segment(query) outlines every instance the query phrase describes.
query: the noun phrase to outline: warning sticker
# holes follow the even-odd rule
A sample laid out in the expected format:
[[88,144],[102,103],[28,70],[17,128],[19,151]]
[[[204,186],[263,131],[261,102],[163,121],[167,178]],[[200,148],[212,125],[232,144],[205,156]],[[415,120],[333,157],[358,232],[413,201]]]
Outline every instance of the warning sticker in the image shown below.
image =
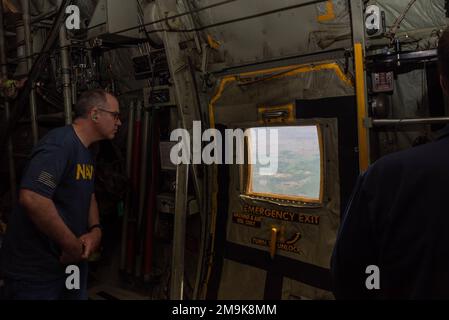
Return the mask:
[[239,213],[235,212],[234,211],[232,219],[233,223],[239,224],[252,227],[258,228],[262,227],[261,226],[262,217],[243,213]]
[[[301,250],[294,244],[290,244],[286,242],[279,242],[276,244],[278,249],[282,251],[291,252],[299,254],[301,254]],[[254,238],[250,239],[252,244],[266,247],[269,247],[270,243],[270,241],[268,240],[254,237]]]
[[304,224],[319,225],[320,221],[320,217],[315,215],[302,214],[279,210],[253,206],[245,204],[243,208],[243,212],[251,214],[258,216],[271,218],[284,221],[304,223]]

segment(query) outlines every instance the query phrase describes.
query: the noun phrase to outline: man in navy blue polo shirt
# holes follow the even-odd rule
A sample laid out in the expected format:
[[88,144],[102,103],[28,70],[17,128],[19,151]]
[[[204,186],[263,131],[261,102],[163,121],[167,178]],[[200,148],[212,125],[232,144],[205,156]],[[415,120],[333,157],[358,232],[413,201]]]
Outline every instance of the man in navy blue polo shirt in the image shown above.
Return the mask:
[[[20,187],[18,207],[11,214],[2,249],[2,269],[5,280],[5,293],[7,299],[43,299],[47,300],[64,299],[87,299],[87,259],[99,247],[101,236],[98,209],[94,193],[94,181],[95,169],[89,146],[96,141],[113,138],[121,124],[119,117],[119,104],[116,98],[107,92],[98,89],[82,93],[75,108],[77,116],[73,124],[50,131],[33,149],[30,160],[24,171]],[[77,265],[80,271],[80,289],[66,288],[66,269],[67,265]]]
[[[342,222],[332,257],[331,268],[336,299],[449,299],[449,128],[446,128],[437,141],[384,157],[375,163],[360,177]],[[440,38],[438,52],[441,85],[445,94],[449,95],[449,32],[447,28]]]

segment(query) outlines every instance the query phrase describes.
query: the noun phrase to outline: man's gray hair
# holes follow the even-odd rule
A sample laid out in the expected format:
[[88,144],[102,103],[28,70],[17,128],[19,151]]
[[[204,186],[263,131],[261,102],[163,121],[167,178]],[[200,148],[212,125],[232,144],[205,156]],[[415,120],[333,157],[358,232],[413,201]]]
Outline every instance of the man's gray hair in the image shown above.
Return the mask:
[[95,89],[83,92],[80,97],[79,97],[75,106],[75,118],[79,117],[86,118],[88,114],[93,107],[103,107],[103,108],[107,107],[107,96],[109,93],[102,89]]

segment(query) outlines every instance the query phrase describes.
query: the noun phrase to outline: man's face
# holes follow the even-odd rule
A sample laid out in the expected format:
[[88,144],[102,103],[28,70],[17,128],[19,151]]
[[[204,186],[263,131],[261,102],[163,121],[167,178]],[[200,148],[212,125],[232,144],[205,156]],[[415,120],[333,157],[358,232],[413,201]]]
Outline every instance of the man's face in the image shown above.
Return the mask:
[[113,139],[118,130],[119,126],[121,126],[121,122],[119,116],[119,104],[116,98],[108,94],[106,97],[107,101],[106,106],[98,107],[95,108],[97,117],[96,120],[98,130],[103,139]]

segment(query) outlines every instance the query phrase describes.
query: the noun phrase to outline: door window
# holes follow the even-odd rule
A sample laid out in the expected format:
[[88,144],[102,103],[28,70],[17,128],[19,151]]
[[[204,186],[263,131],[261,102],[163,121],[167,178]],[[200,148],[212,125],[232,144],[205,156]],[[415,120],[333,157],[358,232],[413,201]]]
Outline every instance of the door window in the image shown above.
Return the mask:
[[249,129],[248,157],[249,156],[247,191],[248,195],[305,202],[321,202],[323,186],[322,145],[320,128],[316,125],[306,126],[259,127]]

